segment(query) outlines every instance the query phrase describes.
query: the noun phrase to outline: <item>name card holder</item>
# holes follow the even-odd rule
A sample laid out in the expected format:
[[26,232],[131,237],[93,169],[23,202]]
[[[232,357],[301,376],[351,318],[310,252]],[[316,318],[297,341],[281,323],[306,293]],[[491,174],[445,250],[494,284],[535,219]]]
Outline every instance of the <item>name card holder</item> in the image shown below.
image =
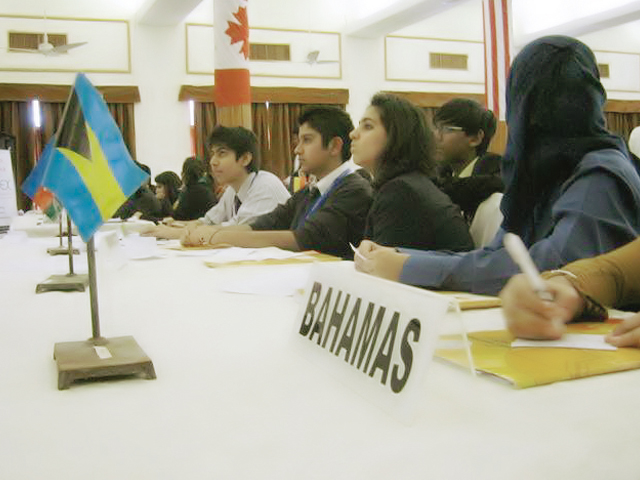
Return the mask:
[[460,331],[452,334],[450,329],[443,341],[450,350],[453,341],[469,361],[470,369],[475,372],[465,328],[458,302],[451,297],[375,277],[358,272],[349,264],[343,262],[338,264],[318,264],[313,267],[294,326],[292,347],[306,358],[319,365],[365,398],[403,423],[412,423],[425,390],[426,373],[440,340],[441,327],[445,318],[452,315],[457,317]]

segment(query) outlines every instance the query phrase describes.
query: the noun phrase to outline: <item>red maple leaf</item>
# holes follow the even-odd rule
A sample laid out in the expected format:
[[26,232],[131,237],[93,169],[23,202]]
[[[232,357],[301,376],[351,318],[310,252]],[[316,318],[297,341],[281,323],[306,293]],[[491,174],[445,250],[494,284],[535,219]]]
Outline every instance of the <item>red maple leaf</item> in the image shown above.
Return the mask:
[[231,44],[239,42],[243,42],[241,52],[247,60],[249,57],[249,40],[248,42],[249,30],[248,19],[246,7],[239,7],[238,11],[232,15],[239,23],[228,21],[229,28],[225,32],[231,39]]

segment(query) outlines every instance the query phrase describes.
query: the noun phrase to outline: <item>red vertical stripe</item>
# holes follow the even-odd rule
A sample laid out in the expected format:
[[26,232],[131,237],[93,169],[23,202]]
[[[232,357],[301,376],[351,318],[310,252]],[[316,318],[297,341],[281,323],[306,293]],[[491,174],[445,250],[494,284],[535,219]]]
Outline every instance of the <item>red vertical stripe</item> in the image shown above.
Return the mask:
[[509,14],[510,16],[509,8],[509,4],[508,0],[502,0],[502,9],[503,31],[504,53],[505,76],[508,76],[510,65],[510,40],[509,36],[510,32],[509,25]]
[[496,27],[495,6],[493,1],[489,1],[491,40],[491,67],[493,78],[491,87],[493,94],[493,104],[491,107],[495,114],[499,115],[499,99],[498,78],[499,80],[498,71],[498,64],[497,41]]
[[[485,48],[484,50],[485,62],[484,76],[485,80],[485,105],[489,108],[489,94],[488,90],[489,80],[488,76],[487,47],[486,49],[487,41],[490,41],[490,39],[487,39],[486,28],[483,29]],[[483,25],[486,25],[487,20],[485,14],[485,10],[483,7]]]

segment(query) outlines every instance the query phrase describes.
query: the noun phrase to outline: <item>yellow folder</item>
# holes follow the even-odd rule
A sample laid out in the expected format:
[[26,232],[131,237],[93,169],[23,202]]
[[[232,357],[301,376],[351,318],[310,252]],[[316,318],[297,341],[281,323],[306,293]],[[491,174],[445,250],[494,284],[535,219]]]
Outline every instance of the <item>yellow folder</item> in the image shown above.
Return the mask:
[[[619,348],[614,351],[560,348],[511,348],[511,341],[515,338],[507,330],[474,332],[468,335],[476,371],[505,380],[517,388],[525,388],[578,378],[640,368],[640,349],[632,348]],[[606,334],[614,328],[614,323],[578,323],[568,325],[567,333],[579,333]],[[436,357],[467,368],[468,364],[465,351],[461,349],[442,348],[436,350]]]

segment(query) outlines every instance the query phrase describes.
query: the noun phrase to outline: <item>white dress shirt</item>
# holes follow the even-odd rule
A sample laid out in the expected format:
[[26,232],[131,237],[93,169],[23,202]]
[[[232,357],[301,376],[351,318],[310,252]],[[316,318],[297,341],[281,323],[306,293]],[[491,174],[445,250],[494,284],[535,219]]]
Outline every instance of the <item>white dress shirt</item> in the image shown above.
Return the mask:
[[[227,187],[219,202],[206,213],[200,220],[203,224],[224,226],[246,224],[262,214],[272,211],[278,204],[285,203],[290,196],[280,179],[272,173],[265,171],[251,173],[245,180],[237,193],[231,186]],[[236,194],[241,202],[240,208],[236,211],[235,206],[235,200]]]

